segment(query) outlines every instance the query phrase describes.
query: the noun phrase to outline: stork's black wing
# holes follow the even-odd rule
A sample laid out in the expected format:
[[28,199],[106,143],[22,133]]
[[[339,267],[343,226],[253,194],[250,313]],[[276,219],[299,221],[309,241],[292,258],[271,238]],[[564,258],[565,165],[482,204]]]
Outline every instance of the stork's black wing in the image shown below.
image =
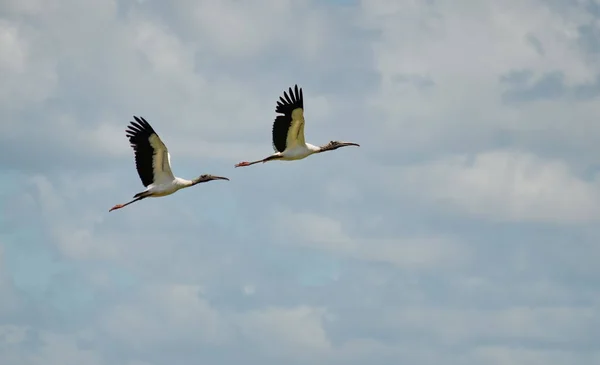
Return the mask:
[[150,139],[152,135],[158,136],[149,123],[143,118],[134,116],[135,122],[131,122],[126,131],[126,135],[134,151],[135,157],[136,168],[143,185],[147,187],[149,185],[153,183],[154,179],[153,158],[156,153],[155,149],[152,145]]
[[290,87],[289,90],[289,96],[286,91],[277,103],[276,109],[276,113],[282,114],[284,115],[278,115],[275,119],[272,130],[272,137],[273,147],[276,152],[283,152],[286,148],[288,132],[292,124],[292,112],[298,108],[303,109],[303,96],[302,89],[295,85],[294,90]]

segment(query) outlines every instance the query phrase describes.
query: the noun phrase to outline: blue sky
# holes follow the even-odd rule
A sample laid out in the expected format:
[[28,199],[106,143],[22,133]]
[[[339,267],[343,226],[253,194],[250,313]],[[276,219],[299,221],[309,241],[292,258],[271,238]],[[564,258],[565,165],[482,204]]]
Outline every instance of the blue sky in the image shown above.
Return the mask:
[[[596,1],[513,0],[497,1],[303,1],[299,0],[199,1],[9,0],[0,3],[0,359],[2,365],[331,364],[567,365],[600,363],[600,270],[597,266],[600,206],[598,127],[600,84],[600,14]],[[124,130],[134,114],[147,118],[170,149],[174,174],[190,179],[204,173],[228,176],[232,181],[206,183],[165,198],[146,200],[109,214],[108,209],[142,190]],[[283,91],[297,83],[304,88],[307,142],[319,145],[335,140],[356,141],[362,145],[288,163],[275,162],[234,170],[235,163],[272,154],[270,135],[276,101]]]

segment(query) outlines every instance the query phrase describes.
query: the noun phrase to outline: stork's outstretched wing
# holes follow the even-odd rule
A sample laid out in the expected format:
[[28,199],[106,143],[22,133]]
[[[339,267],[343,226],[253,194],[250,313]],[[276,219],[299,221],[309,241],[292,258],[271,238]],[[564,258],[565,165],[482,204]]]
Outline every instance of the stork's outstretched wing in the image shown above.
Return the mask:
[[294,90],[290,87],[289,94],[286,91],[277,103],[276,113],[283,114],[276,117],[273,126],[272,133],[273,147],[276,152],[282,152],[288,148],[292,148],[296,146],[305,144],[304,130],[303,97],[302,89],[295,85]]
[[172,181],[174,178],[170,165],[170,155],[167,148],[158,135],[144,118],[134,116],[135,122],[131,122],[126,131],[126,136],[128,137],[135,154],[136,169],[143,184],[146,187],[154,183],[159,184]]

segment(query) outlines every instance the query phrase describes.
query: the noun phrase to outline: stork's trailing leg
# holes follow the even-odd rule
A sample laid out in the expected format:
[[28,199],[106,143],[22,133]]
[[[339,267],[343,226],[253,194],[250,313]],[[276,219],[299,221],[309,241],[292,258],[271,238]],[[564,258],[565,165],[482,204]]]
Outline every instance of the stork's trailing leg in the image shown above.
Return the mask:
[[263,160],[260,160],[251,162],[244,161],[239,163],[235,165],[236,169],[238,167],[243,167],[252,165],[257,163],[264,162],[262,163],[266,162]]
[[280,159],[284,157],[278,154],[274,154],[276,155],[272,155],[264,159],[248,162],[247,161],[241,162],[235,165],[236,169],[238,167],[243,167],[248,166],[259,163],[263,163],[276,159]]
[[125,207],[137,201],[144,199],[147,196],[139,196],[134,199],[126,203],[122,204],[118,204],[112,207],[109,211],[110,212],[114,210],[120,209]]

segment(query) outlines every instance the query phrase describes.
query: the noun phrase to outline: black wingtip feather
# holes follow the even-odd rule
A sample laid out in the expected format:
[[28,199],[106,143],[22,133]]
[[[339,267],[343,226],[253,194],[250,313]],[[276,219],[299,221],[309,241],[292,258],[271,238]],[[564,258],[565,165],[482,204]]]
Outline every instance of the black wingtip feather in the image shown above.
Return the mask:
[[132,116],[136,121],[131,121],[126,130],[126,135],[134,151],[136,167],[140,178],[144,186],[150,185],[153,181],[153,175],[152,156],[154,155],[154,151],[150,143],[149,139],[151,135],[156,133],[147,121],[142,117]]
[[126,131],[126,135],[130,140],[133,144],[133,140],[137,140],[140,138],[147,138],[155,132],[149,123],[142,117],[132,116],[136,120],[131,122]]
[[288,91],[284,91],[283,96],[280,96],[280,99],[277,103],[276,112],[287,116],[291,116],[291,114],[294,109],[301,108],[303,109],[303,97],[302,88],[299,88],[297,83],[292,90],[291,86]]
[[272,136],[273,146],[276,151],[281,152],[285,151],[286,145],[287,133],[292,122],[292,112],[299,108],[303,108],[303,93],[301,87],[300,89],[296,83],[293,90],[291,87],[280,96],[276,108],[276,113],[284,114],[276,116],[272,130]]

